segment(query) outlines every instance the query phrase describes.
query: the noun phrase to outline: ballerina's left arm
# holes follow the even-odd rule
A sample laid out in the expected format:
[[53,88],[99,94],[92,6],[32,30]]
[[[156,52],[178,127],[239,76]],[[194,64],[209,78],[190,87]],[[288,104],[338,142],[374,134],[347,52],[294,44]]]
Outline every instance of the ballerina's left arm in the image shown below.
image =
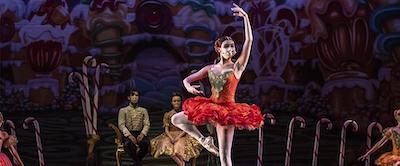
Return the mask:
[[245,39],[243,45],[242,51],[239,57],[236,62],[235,61],[234,68],[235,74],[237,78],[240,78],[247,65],[250,55],[253,40],[253,36],[251,27],[248,15],[243,9],[236,4],[234,2],[234,7],[232,8],[233,14],[234,16],[238,16],[243,18],[244,22],[244,35]]
[[364,160],[370,155],[380,148],[385,144],[391,139],[392,129],[385,129],[383,132],[383,136],[381,140],[380,140],[370,149],[362,156],[357,159],[362,161]]

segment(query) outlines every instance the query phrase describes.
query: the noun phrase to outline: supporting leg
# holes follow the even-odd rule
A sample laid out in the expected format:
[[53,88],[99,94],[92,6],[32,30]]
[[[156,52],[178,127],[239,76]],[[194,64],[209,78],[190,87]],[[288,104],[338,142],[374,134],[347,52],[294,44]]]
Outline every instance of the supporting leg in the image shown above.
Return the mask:
[[234,133],[234,126],[225,126],[217,125],[216,127],[219,146],[219,151],[221,166],[232,166],[231,151]]

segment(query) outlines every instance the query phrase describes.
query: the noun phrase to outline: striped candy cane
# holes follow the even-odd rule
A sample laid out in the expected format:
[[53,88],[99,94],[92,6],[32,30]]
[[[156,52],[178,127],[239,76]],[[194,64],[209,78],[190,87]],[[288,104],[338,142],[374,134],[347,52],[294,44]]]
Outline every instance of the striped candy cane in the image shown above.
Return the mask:
[[316,128],[316,132],[314,140],[313,158],[312,162],[312,166],[317,166],[318,160],[318,153],[320,138],[321,124],[327,124],[327,126],[326,130],[331,130],[332,128],[332,124],[330,120],[326,118],[321,118],[317,123]]
[[10,128],[11,135],[17,136],[16,135],[16,128],[14,124],[11,120],[7,120],[6,119],[5,124],[9,126]]
[[353,120],[347,120],[342,127],[341,136],[340,152],[339,157],[339,166],[344,166],[344,160],[346,141],[346,130],[349,125],[351,125],[353,127],[352,130],[353,132],[357,132],[358,130],[358,124]]
[[92,102],[93,114],[94,133],[95,132],[94,134],[97,134],[97,112],[99,108],[98,105],[99,91],[100,81],[101,67],[107,67],[108,69],[108,65],[104,63],[96,64],[95,59],[93,59],[92,65],[95,65],[96,67],[95,73],[94,86],[93,103]]
[[293,117],[290,122],[289,127],[287,142],[286,150],[285,165],[285,166],[289,166],[290,164],[290,159],[292,143],[293,133],[294,123],[295,121],[299,121],[300,122],[300,126],[301,128],[305,128],[305,121],[302,117],[298,116],[294,117]]
[[0,113],[0,128],[3,127],[4,122],[4,118],[1,112]]
[[[89,134],[93,134],[97,132],[98,131],[94,131],[94,126],[92,117],[91,102],[89,90],[87,91],[85,91],[84,96],[83,96],[87,102],[85,103],[87,115],[88,115],[88,123],[90,123],[89,126]],[[84,58],[84,62],[82,65],[82,75],[84,87],[85,87],[88,89],[89,89],[88,72],[88,65],[92,63],[94,59],[92,56],[88,56]]]
[[29,117],[24,120],[23,127],[24,129],[28,129],[28,124],[33,122],[34,128],[36,139],[37,146],[39,159],[39,164],[40,166],[44,166],[45,164],[43,156],[43,151],[41,139],[40,134],[40,129],[38,121],[34,118],[33,117]]
[[[257,165],[258,166],[262,166],[263,160],[263,148],[264,148],[263,144],[263,140],[264,134],[263,127],[260,127],[259,129],[259,133],[258,148]],[[275,118],[272,114],[268,113],[266,115],[266,119],[268,119],[271,125],[274,125],[276,122]]]
[[[373,128],[375,128],[376,127],[380,133],[381,133],[383,129],[381,124],[377,122],[373,122],[368,126],[367,133],[367,152],[370,148],[371,150],[371,144],[372,132]],[[365,162],[365,166],[370,166],[370,156],[369,154],[366,158]]]
[[89,136],[89,119],[87,114],[87,110],[86,103],[91,101],[86,101],[85,96],[84,98],[85,91],[89,91],[89,89],[84,85],[82,75],[76,72],[71,72],[69,76],[69,82],[74,82],[74,77],[78,79],[78,82],[80,86],[81,100],[83,113],[84,117],[84,121],[86,133],[87,136]]

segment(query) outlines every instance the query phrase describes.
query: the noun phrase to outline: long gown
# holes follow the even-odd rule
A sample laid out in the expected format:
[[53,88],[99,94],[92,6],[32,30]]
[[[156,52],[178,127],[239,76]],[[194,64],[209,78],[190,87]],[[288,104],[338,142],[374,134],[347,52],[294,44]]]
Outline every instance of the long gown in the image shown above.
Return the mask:
[[400,162],[400,134],[393,129],[389,128],[390,129],[385,129],[383,133],[384,135],[384,137],[391,139],[392,143],[392,150],[393,151],[382,154],[375,162],[376,165],[381,166],[392,166],[396,164],[396,162]]
[[[166,133],[162,133],[162,134],[156,137],[151,140],[151,154],[157,159],[160,155],[170,155],[168,156],[176,155],[182,157],[186,161],[188,161],[192,158],[197,158],[200,154],[202,147],[197,140],[187,134],[180,138],[173,144],[171,143],[169,138]],[[183,131],[176,127],[171,123],[171,118],[176,112],[173,110],[164,114],[163,123],[163,128],[168,128],[170,132],[169,132],[173,139],[177,137],[177,136],[183,132]]]
[[189,120],[196,125],[202,125],[206,123],[212,123],[215,127],[216,123],[225,126],[232,125],[239,129],[253,130],[260,127],[263,123],[264,118],[260,111],[259,107],[253,104],[250,105],[245,103],[235,103],[235,92],[239,81],[234,75],[233,71],[226,71],[220,74],[215,74],[213,71],[209,70],[208,75],[209,80],[212,87],[212,94],[210,98],[203,97],[199,96],[185,100],[183,104],[183,112],[187,115]]

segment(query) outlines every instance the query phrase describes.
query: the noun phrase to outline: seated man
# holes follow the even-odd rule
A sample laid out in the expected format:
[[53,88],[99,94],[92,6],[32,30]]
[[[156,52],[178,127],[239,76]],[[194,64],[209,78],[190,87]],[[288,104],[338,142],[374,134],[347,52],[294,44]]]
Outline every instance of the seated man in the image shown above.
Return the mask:
[[133,88],[128,95],[129,105],[119,110],[118,119],[118,126],[121,131],[125,137],[124,144],[125,150],[132,158],[137,166],[142,166],[142,161],[145,156],[149,150],[149,140],[147,134],[149,130],[150,124],[148,113],[146,109],[138,106],[139,92]]

